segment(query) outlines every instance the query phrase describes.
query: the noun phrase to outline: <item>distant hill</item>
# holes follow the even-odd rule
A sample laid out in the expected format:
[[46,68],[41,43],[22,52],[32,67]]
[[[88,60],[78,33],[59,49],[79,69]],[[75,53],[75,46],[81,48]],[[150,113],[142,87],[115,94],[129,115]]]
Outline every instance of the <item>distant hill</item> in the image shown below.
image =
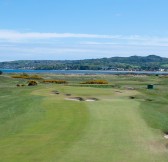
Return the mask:
[[150,55],[145,57],[141,56],[120,57],[103,58],[97,59],[74,60],[24,60],[5,62],[0,62],[0,68],[3,69],[24,69],[45,70],[135,70],[133,71],[142,70],[150,71],[163,70],[167,71],[168,69],[168,58],[164,58],[159,56],[154,55]]

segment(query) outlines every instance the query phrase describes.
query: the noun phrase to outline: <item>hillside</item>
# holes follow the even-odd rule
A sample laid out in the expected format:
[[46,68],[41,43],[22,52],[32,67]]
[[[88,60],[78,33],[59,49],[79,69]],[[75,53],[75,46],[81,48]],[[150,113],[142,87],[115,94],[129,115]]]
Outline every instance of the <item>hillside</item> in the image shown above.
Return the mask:
[[24,60],[5,62],[0,62],[0,68],[3,69],[24,69],[45,70],[141,70],[152,71],[161,70],[167,71],[168,69],[168,58],[164,58],[159,56],[154,55],[150,55],[145,57],[140,56],[120,57],[103,58],[97,59],[74,60]]

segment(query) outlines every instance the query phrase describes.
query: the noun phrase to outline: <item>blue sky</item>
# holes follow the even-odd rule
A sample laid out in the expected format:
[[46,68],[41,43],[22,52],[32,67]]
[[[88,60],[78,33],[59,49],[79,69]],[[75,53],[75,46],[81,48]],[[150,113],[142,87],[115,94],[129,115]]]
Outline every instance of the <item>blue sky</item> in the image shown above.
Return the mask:
[[143,56],[154,54],[165,57],[168,57],[168,22],[167,20],[168,12],[167,8],[168,4],[168,0],[0,0],[0,61],[17,60],[28,60],[37,59],[42,60],[50,59],[59,60],[70,59],[72,60],[77,59],[100,58],[105,57],[138,55]]

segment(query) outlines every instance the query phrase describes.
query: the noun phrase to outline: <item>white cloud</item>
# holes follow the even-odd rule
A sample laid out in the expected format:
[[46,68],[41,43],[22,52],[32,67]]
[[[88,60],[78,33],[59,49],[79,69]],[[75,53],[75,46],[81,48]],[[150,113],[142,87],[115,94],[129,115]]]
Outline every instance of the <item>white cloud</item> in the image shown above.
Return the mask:
[[[123,45],[132,45],[159,46],[168,46],[168,38],[166,37],[158,37],[154,36],[150,37],[151,36],[130,35],[124,36],[126,35],[107,35],[91,34],[71,33],[50,33],[30,32],[20,32],[12,30],[0,30],[0,42],[9,42],[24,43],[22,42],[30,43],[37,40],[42,42],[43,43],[42,41],[49,39],[48,42],[48,43],[52,43],[53,41],[57,41],[61,39],[72,38],[79,38],[88,41],[83,42],[82,43],[78,42],[79,44],[102,45],[120,44]],[[92,40],[90,39],[94,39],[94,41],[89,41],[88,40]],[[106,40],[110,40],[111,41],[106,41]],[[103,43],[102,41],[103,39]]]
[[35,46],[29,47],[25,45],[26,46],[6,47],[0,47],[0,52],[1,60],[26,60],[32,59],[37,60],[46,59],[44,60],[51,59],[61,60],[68,59],[73,60],[80,59],[97,58],[108,57],[119,56],[144,55],[154,54],[162,56],[167,56],[168,47],[163,47],[155,46],[149,47],[151,46],[143,46],[137,45],[139,46],[125,45],[98,45],[94,46],[90,45],[81,45],[69,46],[57,47],[39,46]]
[[109,35],[104,35],[88,34],[83,34],[67,33],[48,33],[32,32],[19,32],[11,30],[0,30],[0,39],[3,40],[14,40],[31,39],[42,39],[59,38],[102,38],[102,39],[104,38],[109,39],[107,38],[113,39],[117,39],[121,37],[122,36],[116,35],[115,36]]
[[85,42],[80,42],[81,45],[113,45],[118,43],[108,42],[92,42],[89,41]]
[[167,56],[168,46],[168,38],[164,37],[155,37],[135,35],[121,36],[123,35],[107,35],[91,34],[59,33],[49,33],[31,32],[27,31],[25,32],[21,32],[9,30],[0,30],[0,53],[1,59],[6,60],[31,59],[46,59],[50,58],[65,59],[72,59],[97,58],[104,57],[121,56],[140,55],[144,55],[155,54],[163,56]]

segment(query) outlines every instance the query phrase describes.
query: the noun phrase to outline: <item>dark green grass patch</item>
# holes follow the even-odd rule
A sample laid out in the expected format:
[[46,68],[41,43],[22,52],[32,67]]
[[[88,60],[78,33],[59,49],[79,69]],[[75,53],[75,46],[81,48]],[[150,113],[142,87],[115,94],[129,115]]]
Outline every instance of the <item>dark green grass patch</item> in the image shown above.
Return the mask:
[[162,130],[164,132],[168,131],[168,87],[163,85],[158,85],[156,89],[152,90],[141,90],[142,93],[140,98],[144,98],[144,101],[141,102],[140,110],[141,110],[142,115],[147,123],[153,128]]
[[[1,152],[0,161],[10,161],[14,162],[23,161],[52,161],[56,157],[57,160],[64,155],[67,149],[71,146],[73,142],[78,140],[83,133],[83,131],[87,126],[88,121],[89,123],[89,113],[87,108],[85,104],[81,103],[66,101],[62,98],[55,98],[55,96],[41,95],[33,95],[31,91],[41,90],[42,86],[32,87],[15,87],[15,81],[12,79],[4,78],[1,80],[0,93],[0,151]],[[41,91],[41,93],[45,93],[45,91]]]
[[157,103],[153,103],[149,102],[151,103],[143,102],[145,103],[141,103],[141,111],[144,118],[149,125],[153,128],[162,130],[163,132],[167,132],[168,130],[168,106],[164,104]]

